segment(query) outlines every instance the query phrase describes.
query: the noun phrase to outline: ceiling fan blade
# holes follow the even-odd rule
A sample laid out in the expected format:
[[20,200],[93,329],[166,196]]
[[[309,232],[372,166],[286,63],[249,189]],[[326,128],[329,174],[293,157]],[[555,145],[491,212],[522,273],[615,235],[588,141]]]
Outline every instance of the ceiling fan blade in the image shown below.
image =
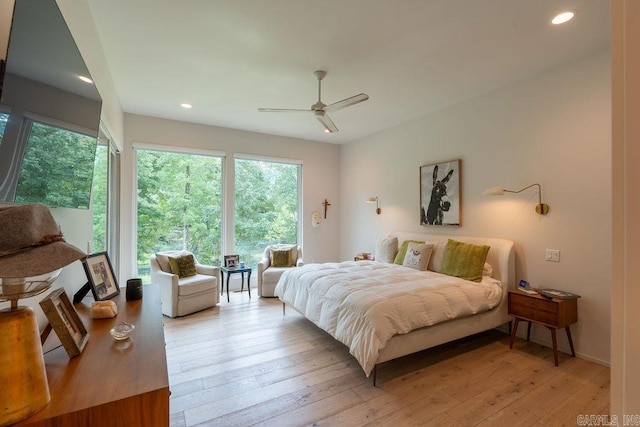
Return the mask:
[[329,116],[326,115],[324,111],[320,110],[315,110],[314,113],[316,117],[329,133],[337,132],[339,130],[338,129]]
[[332,112],[358,103],[363,102],[369,99],[369,96],[361,92],[360,94],[350,97],[326,106],[324,110],[328,112]]
[[314,110],[306,109],[290,109],[270,108],[258,108],[259,113],[260,112],[294,112],[311,112]]

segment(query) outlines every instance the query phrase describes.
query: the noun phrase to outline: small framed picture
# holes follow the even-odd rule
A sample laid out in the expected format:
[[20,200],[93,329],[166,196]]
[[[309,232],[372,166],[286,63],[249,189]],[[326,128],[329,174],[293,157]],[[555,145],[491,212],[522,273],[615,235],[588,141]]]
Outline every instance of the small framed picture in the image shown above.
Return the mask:
[[526,290],[530,289],[530,286],[528,282],[524,280],[520,280],[519,284],[518,285],[519,289],[523,290],[528,289]]
[[238,266],[239,260],[239,255],[225,255],[224,258],[224,266],[227,268],[235,268]]
[[55,332],[69,356],[74,357],[80,354],[83,350],[88,339],[89,335],[85,327],[63,288],[59,288],[54,290],[39,303],[43,310],[52,328]]
[[107,253],[104,252],[92,254],[87,256],[83,263],[84,268],[86,273],[91,290],[96,301],[106,300],[119,294],[120,290]]

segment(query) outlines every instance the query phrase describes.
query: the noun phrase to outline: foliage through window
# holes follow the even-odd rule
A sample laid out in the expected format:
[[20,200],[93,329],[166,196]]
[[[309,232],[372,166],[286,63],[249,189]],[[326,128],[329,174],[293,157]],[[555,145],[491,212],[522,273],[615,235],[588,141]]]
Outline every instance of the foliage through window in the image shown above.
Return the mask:
[[99,144],[96,152],[92,193],[93,225],[93,241],[91,247],[93,253],[107,251],[107,218],[108,178],[108,163],[109,147],[105,144]]
[[193,252],[201,264],[219,265],[221,256],[222,216],[222,161],[220,157],[137,149],[137,257],[138,275],[144,278],[149,274],[149,258],[151,254],[169,250],[187,250]]
[[235,220],[234,243],[235,251],[248,266],[253,268],[261,258],[265,247],[277,243],[298,243],[299,181],[301,165],[244,159],[235,159]]
[[27,124],[28,137],[24,155],[18,177],[14,201],[21,203],[42,203],[48,206],[89,209],[97,138],[67,129],[47,124],[29,120]]

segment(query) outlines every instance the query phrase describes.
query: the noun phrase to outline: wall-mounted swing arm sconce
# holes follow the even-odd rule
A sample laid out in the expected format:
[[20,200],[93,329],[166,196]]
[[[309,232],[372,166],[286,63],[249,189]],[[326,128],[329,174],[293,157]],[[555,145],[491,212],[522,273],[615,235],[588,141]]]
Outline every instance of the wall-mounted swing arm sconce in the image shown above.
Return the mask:
[[549,212],[549,205],[542,203],[541,188],[540,184],[535,183],[528,186],[517,191],[509,190],[504,189],[500,187],[493,187],[486,190],[481,194],[485,195],[500,196],[506,192],[511,193],[519,193],[535,186],[539,187],[538,188],[539,203],[536,205],[535,210],[537,214],[544,215]]
[[379,200],[377,196],[373,197],[369,197],[364,201],[367,203],[375,203],[376,205],[376,212],[378,215],[381,214],[381,210],[379,206]]

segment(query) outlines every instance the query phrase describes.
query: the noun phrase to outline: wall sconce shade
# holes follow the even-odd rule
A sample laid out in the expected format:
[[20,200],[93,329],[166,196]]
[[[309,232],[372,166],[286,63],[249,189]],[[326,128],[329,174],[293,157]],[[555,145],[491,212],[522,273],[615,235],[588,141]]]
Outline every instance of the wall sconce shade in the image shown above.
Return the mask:
[[379,206],[379,200],[377,196],[373,197],[369,197],[364,201],[367,203],[376,203],[376,212],[378,215],[381,214],[381,210]]
[[502,196],[505,192],[512,193],[519,193],[535,186],[539,187],[538,188],[539,203],[536,205],[535,210],[537,214],[544,215],[549,212],[549,205],[542,203],[541,191],[541,187],[539,183],[535,183],[516,191],[504,189],[500,187],[492,187],[486,190],[482,193],[483,195]]

